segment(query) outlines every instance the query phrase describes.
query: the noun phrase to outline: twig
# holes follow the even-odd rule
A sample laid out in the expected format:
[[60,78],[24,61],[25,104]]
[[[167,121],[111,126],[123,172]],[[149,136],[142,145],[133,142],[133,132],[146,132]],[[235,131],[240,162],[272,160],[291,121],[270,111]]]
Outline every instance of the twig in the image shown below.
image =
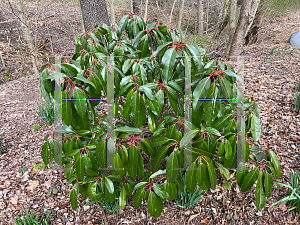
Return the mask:
[[172,20],[172,14],[175,6],[176,0],[174,0],[173,4],[170,15],[169,24],[171,24]]
[[6,65],[5,67],[5,63],[2,55],[2,50],[0,53],[0,56],[2,64],[2,69],[5,69]]

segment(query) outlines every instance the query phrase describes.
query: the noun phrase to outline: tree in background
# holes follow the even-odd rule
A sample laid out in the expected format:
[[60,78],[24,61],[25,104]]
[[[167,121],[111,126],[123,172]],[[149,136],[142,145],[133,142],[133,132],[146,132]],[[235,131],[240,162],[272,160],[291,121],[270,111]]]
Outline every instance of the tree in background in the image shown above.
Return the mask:
[[269,0],[261,0],[259,5],[253,22],[245,38],[245,43],[246,45],[251,44],[253,44],[257,42],[258,32],[261,27],[262,22],[269,2]]
[[97,24],[104,23],[110,26],[110,24],[107,10],[106,1],[104,0],[80,0],[80,5],[82,16],[85,33],[86,32],[93,30]]
[[181,4],[179,12],[179,18],[177,24],[177,28],[179,28],[180,30],[182,19],[183,13],[185,0],[181,0]]
[[37,54],[36,48],[31,35],[30,29],[28,25],[26,16],[25,11],[23,5],[23,1],[21,0],[15,0],[15,5],[17,10],[16,15],[20,21],[20,28],[21,28],[25,39],[28,45],[31,52],[31,56],[33,65],[33,68],[34,72],[38,74]]
[[230,0],[229,9],[229,38],[228,45],[226,53],[226,55],[228,55],[233,38],[234,34],[235,29],[236,31],[237,21],[236,19],[237,15],[237,0]]
[[110,5],[110,18],[111,24],[114,29],[117,29],[117,26],[115,20],[114,5],[114,0],[111,0],[109,1]]
[[204,30],[204,25],[203,27],[204,21],[204,11],[203,0],[198,0],[198,5],[197,20],[197,27],[198,33],[199,35],[203,34]]
[[132,2],[132,12],[134,12],[136,14],[140,14],[140,0],[131,0]]
[[236,56],[241,54],[243,49],[243,45],[245,37],[253,22],[260,0],[245,0],[247,1],[243,1],[241,8],[239,19],[231,42],[228,47],[229,49],[228,53],[229,52],[228,56]]

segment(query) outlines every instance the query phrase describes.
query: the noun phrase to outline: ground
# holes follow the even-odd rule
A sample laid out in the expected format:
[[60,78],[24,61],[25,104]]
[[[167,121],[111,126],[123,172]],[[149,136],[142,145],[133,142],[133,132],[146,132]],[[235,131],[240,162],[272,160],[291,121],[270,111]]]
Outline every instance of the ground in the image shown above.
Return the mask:
[[[271,208],[270,205],[287,195],[287,190],[281,187],[279,191],[274,184],[274,192],[263,210],[257,211],[254,204],[254,189],[246,193],[241,192],[235,181],[229,190],[222,189],[220,180],[216,190],[203,192],[204,196],[195,208],[187,209],[181,209],[168,200],[165,204],[163,214],[158,218],[151,217],[147,211],[147,206],[144,202],[139,210],[134,209],[131,202],[116,215],[102,210],[97,205],[89,206],[79,205],[77,212],[71,209],[69,199],[70,187],[65,188],[67,182],[63,173],[63,169],[53,163],[46,169],[33,169],[33,164],[42,162],[40,152],[44,137],[54,128],[46,125],[40,117],[36,115],[35,103],[41,101],[38,86],[39,77],[35,74],[29,74],[23,77],[15,76],[4,80],[0,87],[0,135],[2,139],[3,153],[0,157],[0,224],[10,224],[21,212],[22,206],[41,212],[47,207],[53,212],[53,224],[117,224],[258,224],[299,224],[300,220],[294,211],[287,211],[290,207],[284,203]],[[284,183],[289,181],[289,173],[285,166],[297,171],[300,166],[300,113],[295,108],[295,99],[294,94],[300,80],[300,50],[290,46],[287,42],[290,35],[298,30],[300,26],[300,12],[264,24],[259,35],[258,43],[245,47],[243,60],[245,85],[245,95],[258,103],[261,112],[262,136],[256,145],[263,145],[277,153],[281,162],[283,176],[279,181]],[[78,14],[74,13],[73,25],[78,27]],[[41,125],[40,129],[36,131],[29,129],[36,123]],[[12,68],[16,67],[9,60],[5,58],[6,64]],[[14,47],[2,39],[0,43],[4,46]],[[52,189],[58,189],[57,194],[51,193]],[[28,168],[28,171],[18,172],[22,168]],[[67,43],[72,50],[71,41]],[[78,9],[74,6],[74,12]]]

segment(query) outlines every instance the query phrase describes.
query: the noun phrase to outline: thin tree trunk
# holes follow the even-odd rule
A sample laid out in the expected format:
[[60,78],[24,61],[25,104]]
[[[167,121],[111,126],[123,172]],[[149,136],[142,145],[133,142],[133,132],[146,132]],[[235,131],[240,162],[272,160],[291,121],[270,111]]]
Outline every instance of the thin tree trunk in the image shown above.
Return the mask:
[[198,33],[199,35],[203,34],[204,30],[203,23],[204,17],[203,19],[204,15],[203,0],[198,0],[198,7],[197,18],[197,22],[198,26],[197,27]]
[[80,5],[83,18],[84,29],[86,33],[94,29],[97,24],[106,23],[109,27],[110,25],[107,9],[106,2],[105,0],[80,0]]
[[269,2],[269,0],[261,0],[253,22],[252,25],[245,38],[245,43],[246,45],[251,44],[253,44],[257,42],[258,34],[258,32],[261,26],[264,16],[266,10]]
[[228,25],[229,21],[229,8],[230,6],[229,1],[231,0],[224,0],[224,4],[221,20],[220,24],[216,27],[216,31],[215,32],[214,37],[218,37],[226,27]]
[[250,27],[251,27],[255,17],[257,10],[261,0],[252,0],[251,8],[250,12],[250,16],[249,21],[250,19],[250,24],[248,26],[246,30],[245,36],[245,38],[247,34],[250,29]]
[[175,5],[175,4],[177,0],[174,0],[171,11],[170,15],[169,24],[173,23],[172,22],[172,16]]
[[179,12],[179,16],[177,26],[177,28],[180,28],[181,26],[182,19],[184,7],[185,0],[181,0],[181,4]]
[[28,45],[31,52],[31,56],[33,65],[33,68],[34,72],[38,74],[39,73],[38,70],[37,55],[37,51],[31,35],[30,29],[28,25],[26,16],[22,0],[15,0],[15,3],[17,11],[17,15],[20,21],[20,25],[25,39]]
[[144,22],[147,23],[147,19],[148,7],[148,0],[146,0],[145,7],[144,18]]
[[133,12],[133,0],[130,0],[130,12]]
[[241,8],[240,16],[238,22],[232,41],[229,52],[229,56],[236,56],[240,55],[242,51],[245,34],[250,23],[250,19],[251,5],[251,1],[245,0],[247,1],[243,1]]
[[204,24],[204,29],[207,33],[208,25],[208,18],[209,4],[209,0],[204,0],[204,8],[205,14],[204,19],[205,17]]
[[229,37],[228,46],[226,52],[226,57],[229,53],[230,49],[234,34],[235,29],[236,31],[237,21],[236,17],[237,15],[237,0],[230,0],[229,11]]
[[136,14],[140,14],[140,4],[139,0],[132,0],[132,1],[133,12]]
[[110,0],[110,16],[111,26],[115,29],[117,29],[117,26],[115,20],[114,5],[114,0]]

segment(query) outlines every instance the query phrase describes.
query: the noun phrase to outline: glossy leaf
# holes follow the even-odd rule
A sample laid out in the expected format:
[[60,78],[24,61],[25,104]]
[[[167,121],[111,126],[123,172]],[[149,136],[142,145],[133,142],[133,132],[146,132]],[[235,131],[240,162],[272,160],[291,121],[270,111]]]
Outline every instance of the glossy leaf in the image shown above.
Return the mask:
[[207,166],[209,177],[210,182],[211,186],[212,189],[215,190],[217,183],[217,176],[214,165],[211,163],[207,163]]
[[133,206],[137,209],[139,209],[140,205],[141,207],[143,196],[144,196],[144,192],[145,192],[144,188],[142,188],[138,190],[135,194],[133,198]]
[[174,152],[172,152],[169,157],[167,161],[166,170],[167,175],[169,182],[174,182],[176,179],[179,172],[179,168],[177,156]]
[[78,156],[76,160],[75,166],[76,170],[75,170],[78,180],[81,181],[83,180],[85,172],[84,171],[84,164],[83,160],[81,156]]
[[261,126],[259,118],[254,115],[253,115],[251,119],[251,134],[255,142],[258,141],[259,138],[261,134]]
[[267,198],[271,197],[271,196],[273,189],[273,179],[269,173],[265,171],[264,172],[264,176],[263,183],[265,195]]
[[241,187],[241,191],[244,192],[245,192],[251,189],[254,184],[256,181],[258,177],[259,173],[259,169],[257,168],[254,169],[247,173],[243,180]]
[[77,208],[78,203],[77,200],[77,195],[74,189],[71,191],[70,198],[71,205],[73,210],[76,210]]
[[266,198],[263,187],[263,173],[259,173],[259,174],[256,186],[255,195],[255,205],[258,210],[260,210],[265,206],[266,202]]
[[85,96],[82,90],[77,87],[74,88],[72,95],[73,93],[72,98],[73,98],[77,99],[76,100],[75,102],[74,100],[74,104],[76,111],[81,118],[83,118],[85,116],[87,108],[87,104],[85,98]]

